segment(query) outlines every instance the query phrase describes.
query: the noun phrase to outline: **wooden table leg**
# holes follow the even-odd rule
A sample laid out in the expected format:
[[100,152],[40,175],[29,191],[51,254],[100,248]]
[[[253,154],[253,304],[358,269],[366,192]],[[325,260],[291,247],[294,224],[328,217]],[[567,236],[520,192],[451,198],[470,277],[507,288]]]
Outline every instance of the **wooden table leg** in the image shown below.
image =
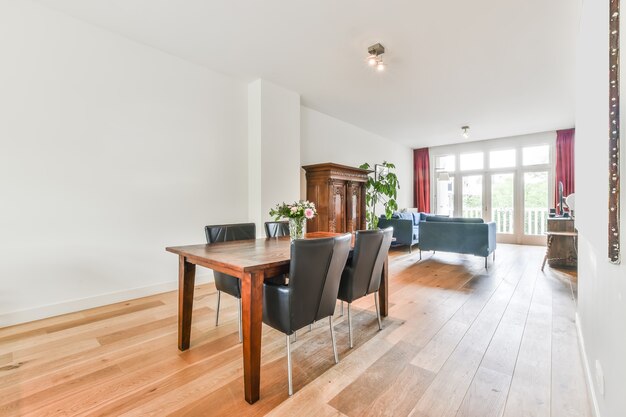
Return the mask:
[[387,317],[388,315],[388,256],[384,263],[381,278],[381,282],[379,290],[379,295],[380,313],[382,317]]
[[246,401],[251,404],[259,400],[261,351],[262,325],[263,284],[264,276],[263,271],[254,273],[245,273],[241,283],[242,307],[243,351],[244,388]]
[[190,345],[190,337],[192,317],[195,277],[196,265],[188,262],[182,254],[179,258],[179,287],[178,310],[178,346],[179,350],[187,350]]

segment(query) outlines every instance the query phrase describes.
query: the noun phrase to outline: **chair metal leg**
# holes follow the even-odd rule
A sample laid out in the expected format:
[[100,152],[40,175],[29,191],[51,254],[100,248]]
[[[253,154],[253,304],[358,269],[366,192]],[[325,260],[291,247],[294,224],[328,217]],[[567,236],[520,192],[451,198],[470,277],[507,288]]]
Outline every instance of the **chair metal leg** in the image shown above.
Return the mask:
[[329,323],[331,336],[333,351],[336,365],[339,361],[336,344],[336,342],[333,325],[332,315],[330,316],[329,317]]
[[220,303],[221,295],[221,291],[217,291],[217,300],[216,315],[215,326],[218,326],[219,316]]
[[287,334],[286,339],[287,355],[288,377],[288,390],[289,396],[293,396],[292,375],[291,352],[290,349],[290,336],[288,335]]
[[343,316],[344,314],[344,304],[342,300],[341,303],[341,314],[339,315]]
[[495,249],[493,253],[493,257],[492,261],[495,262],[496,256]]
[[419,253],[419,259],[422,260],[422,252],[420,248]]
[[488,264],[487,266],[488,261],[488,257],[485,257],[485,269],[488,269]]
[[376,311],[379,329],[380,330],[382,330],[382,326],[380,313],[379,308],[379,301],[378,292],[375,292],[374,294]]
[[312,324],[310,324],[309,327],[309,332],[313,331],[312,330]]
[[242,337],[242,301],[240,297],[238,300],[238,311],[239,315],[238,320],[239,340],[239,341],[241,344],[243,340]]
[[298,332],[294,331],[293,336],[293,341],[294,343],[297,342],[297,333]]
[[347,311],[348,315],[349,336],[349,347],[352,348],[353,348],[353,343],[352,328],[351,309],[351,303],[348,303]]

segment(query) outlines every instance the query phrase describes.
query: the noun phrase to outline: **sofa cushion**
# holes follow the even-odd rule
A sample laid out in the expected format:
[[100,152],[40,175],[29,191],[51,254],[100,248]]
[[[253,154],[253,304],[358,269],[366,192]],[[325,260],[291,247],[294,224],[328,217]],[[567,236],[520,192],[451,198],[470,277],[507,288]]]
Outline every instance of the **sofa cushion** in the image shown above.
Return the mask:
[[398,218],[392,215],[392,218],[396,218],[408,220],[413,220],[413,213],[404,213],[399,212],[395,213],[394,214],[394,215],[397,214]]
[[425,221],[432,222],[444,222],[467,223],[484,223],[484,220],[480,218],[458,218],[452,217],[432,216],[427,216]]
[[420,219],[421,221],[420,213],[416,213],[412,212],[411,215],[412,213],[413,224],[415,225],[419,225]]

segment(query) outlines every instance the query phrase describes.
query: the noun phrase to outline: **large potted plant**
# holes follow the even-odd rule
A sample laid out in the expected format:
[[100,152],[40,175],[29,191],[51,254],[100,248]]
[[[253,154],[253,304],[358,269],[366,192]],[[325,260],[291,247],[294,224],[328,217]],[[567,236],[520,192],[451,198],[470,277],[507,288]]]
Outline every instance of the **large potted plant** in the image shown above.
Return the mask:
[[[395,164],[384,161],[382,164],[376,164],[373,171],[369,176],[366,185],[366,218],[368,229],[376,229],[378,226],[378,219],[376,215],[376,205],[381,203],[384,208],[386,217],[391,218],[392,212],[398,208],[397,201],[397,191],[400,187],[397,176],[392,170],[395,170]],[[370,164],[364,163],[359,168],[369,170],[371,169]]]

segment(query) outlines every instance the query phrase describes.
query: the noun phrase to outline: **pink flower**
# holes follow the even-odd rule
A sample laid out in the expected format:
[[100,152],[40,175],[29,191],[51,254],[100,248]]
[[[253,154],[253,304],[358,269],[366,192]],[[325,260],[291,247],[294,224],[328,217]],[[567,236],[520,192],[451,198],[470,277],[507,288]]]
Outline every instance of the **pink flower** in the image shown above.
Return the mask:
[[290,209],[291,212],[294,213],[298,210],[296,206],[292,206]]
[[304,210],[304,214],[307,219],[312,219],[314,216],[315,215],[313,209],[309,208],[308,208]]

